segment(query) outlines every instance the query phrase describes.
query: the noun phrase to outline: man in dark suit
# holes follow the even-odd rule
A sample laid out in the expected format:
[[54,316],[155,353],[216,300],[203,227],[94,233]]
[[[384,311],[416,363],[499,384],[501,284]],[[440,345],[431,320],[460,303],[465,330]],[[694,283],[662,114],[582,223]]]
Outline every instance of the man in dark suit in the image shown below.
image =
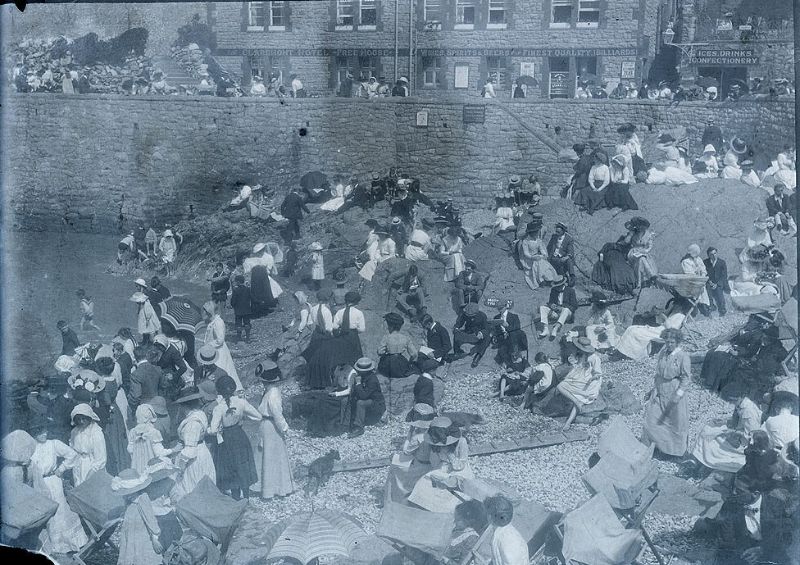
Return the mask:
[[364,356],[355,363],[354,368],[356,372],[355,383],[353,387],[352,397],[354,404],[354,419],[351,431],[348,435],[349,438],[357,437],[364,434],[364,426],[378,424],[385,411],[385,400],[375,370],[377,365],[370,359]]
[[290,192],[284,199],[281,205],[281,215],[289,220],[289,224],[287,230],[287,234],[290,239],[300,239],[300,221],[303,217],[303,212],[310,213],[303,199],[296,188],[292,188]]
[[118,365],[119,365],[122,379],[122,386],[125,391],[130,390],[130,376],[134,363],[129,354],[125,352],[123,344],[118,342],[113,342],[112,347],[113,357]]
[[75,353],[75,349],[81,345],[76,333],[71,329],[66,321],[61,320],[57,322],[57,329],[61,332],[62,342],[62,350],[61,355],[73,356]]
[[482,294],[486,283],[486,279],[484,275],[476,271],[476,264],[471,260],[466,260],[464,269],[456,278],[454,282],[457,305],[460,308],[469,303],[479,303]]
[[444,361],[444,357],[449,353],[452,347],[451,339],[447,329],[437,322],[430,315],[426,314],[422,317],[421,323],[426,332],[426,346],[433,351],[428,354],[418,352],[417,363],[419,369],[424,372],[434,370]]
[[136,360],[136,367],[131,371],[130,388],[128,392],[128,403],[133,414],[140,404],[145,403],[149,400],[158,395],[158,391],[162,376],[162,370],[155,364],[159,361],[160,354],[153,346],[141,345],[135,348],[134,353]]
[[556,224],[554,233],[547,244],[548,258],[557,273],[568,277],[570,281],[574,279],[574,241],[565,224],[559,222]]
[[774,194],[766,199],[766,204],[769,216],[775,218],[775,225],[785,234],[796,230],[796,225],[792,216],[795,212],[794,200],[784,194],[785,186],[782,184],[776,184],[773,188]]
[[392,277],[390,283],[390,288],[398,288],[397,303],[397,307],[405,314],[412,316],[413,312],[413,319],[418,319],[424,314],[425,308],[425,298],[429,296],[425,279],[419,272],[417,265],[411,264],[407,272],[398,274]]
[[[490,331],[492,337],[497,346],[498,352],[497,357],[500,364],[511,359],[511,351],[515,346],[521,351],[527,351],[527,339],[521,327],[519,316],[509,310],[513,305],[513,301],[509,300],[502,300],[497,303],[498,314],[494,316],[493,320],[489,321]],[[483,345],[484,352],[492,340],[488,340]]]
[[[567,278],[562,275],[562,278],[553,282],[549,297],[548,304],[540,306],[540,328],[539,337],[545,337],[550,335],[552,340],[556,338],[565,323],[570,323],[578,306],[576,295],[574,289],[567,286]],[[548,326],[550,320],[556,321],[551,333]]]
[[706,284],[709,297],[713,306],[718,310],[720,318],[726,315],[725,293],[730,293],[730,289],[728,279],[727,266],[725,261],[717,257],[718,253],[717,249],[713,247],[709,247],[707,251],[708,258],[703,261],[707,272],[708,280]]
[[[487,318],[486,314],[480,311],[478,305],[474,303],[468,303],[463,309],[461,313],[456,320],[453,330],[454,354],[454,359],[459,359],[469,355],[474,355],[472,364],[472,368],[476,367],[480,360],[480,354],[485,350],[484,341],[488,341],[490,338]],[[474,345],[470,353],[464,353],[461,349],[462,345],[468,343]]]

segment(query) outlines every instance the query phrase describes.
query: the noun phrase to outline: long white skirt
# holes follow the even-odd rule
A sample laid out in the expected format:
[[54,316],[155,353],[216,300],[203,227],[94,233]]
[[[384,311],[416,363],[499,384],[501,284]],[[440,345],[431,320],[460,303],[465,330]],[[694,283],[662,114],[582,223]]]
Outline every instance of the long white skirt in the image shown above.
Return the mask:
[[746,444],[736,447],[728,440],[736,434],[724,426],[719,427],[711,426],[705,426],[701,431],[697,439],[692,455],[702,464],[711,469],[734,473],[738,472],[745,464],[744,448]]
[[622,354],[634,360],[642,360],[647,358],[649,354],[649,345],[652,340],[659,338],[665,326],[650,327],[652,326],[640,326],[636,325],[628,327],[620,338],[616,348]]
[[663,171],[656,168],[652,168],[648,171],[647,184],[656,184],[677,185],[692,184],[697,182],[697,179],[688,171],[675,167],[668,166]]
[[46,528],[39,536],[42,543],[42,551],[49,554],[56,553],[67,553],[80,550],[88,541],[87,536],[83,529],[78,515],[70,509],[64,494],[62,479],[57,476],[50,476],[42,479],[40,487],[47,490],[43,494],[58,504],[58,509],[48,522]]
[[230,351],[226,343],[223,343],[221,347],[217,348],[218,356],[216,363],[216,365],[225,371],[235,382],[238,390],[242,390],[243,388],[240,380]]
[[210,451],[204,442],[197,445],[195,458],[190,461],[177,481],[173,490],[173,494],[177,500],[192,492],[199,482],[206,476],[214,483],[216,483],[216,473],[214,463]]

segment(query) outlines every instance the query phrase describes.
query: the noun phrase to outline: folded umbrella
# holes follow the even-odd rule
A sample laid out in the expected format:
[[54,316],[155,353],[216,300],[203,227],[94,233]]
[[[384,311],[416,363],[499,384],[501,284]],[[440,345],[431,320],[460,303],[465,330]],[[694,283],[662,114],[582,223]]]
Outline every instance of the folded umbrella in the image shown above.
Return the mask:
[[172,296],[159,304],[161,312],[161,317],[171,324],[177,330],[182,330],[197,333],[204,324],[201,308],[185,297],[179,296]]

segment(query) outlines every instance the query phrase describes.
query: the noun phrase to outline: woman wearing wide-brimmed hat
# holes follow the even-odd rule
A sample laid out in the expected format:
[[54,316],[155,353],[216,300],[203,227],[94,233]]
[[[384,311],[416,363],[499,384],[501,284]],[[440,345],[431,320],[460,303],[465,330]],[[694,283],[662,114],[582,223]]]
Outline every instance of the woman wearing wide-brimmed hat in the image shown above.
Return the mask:
[[739,164],[740,160],[745,158],[748,148],[747,144],[740,137],[734,137],[731,141],[727,150],[723,158],[722,178],[735,179],[740,179],[742,172]]
[[704,148],[702,156],[695,161],[695,176],[698,178],[719,178],[720,172],[719,161],[717,157],[717,152],[713,144],[707,144]]
[[256,376],[261,379],[265,387],[265,391],[259,406],[259,411],[263,417],[260,428],[261,432],[260,448],[262,452],[261,463],[261,499],[270,499],[276,496],[281,497],[287,496],[296,490],[286,443],[286,437],[289,427],[283,415],[283,407],[280,387],[281,379],[281,372],[277,365],[270,360],[265,360],[256,367]]
[[430,405],[417,403],[404,418],[409,425],[408,433],[400,451],[393,456],[389,476],[386,483],[385,502],[404,502],[413,489],[417,481],[431,469],[430,460],[430,445],[426,440],[427,431],[436,416],[434,409]]
[[210,301],[204,304],[202,308],[204,320],[207,324],[204,340],[205,345],[211,345],[217,351],[217,357],[215,364],[224,371],[236,382],[237,390],[242,390],[242,386],[234,363],[229,349],[226,343],[226,327],[224,322],[218,313],[215,304]]
[[147,344],[151,343],[155,335],[161,332],[161,322],[145,292],[137,291],[130,297],[130,301],[137,303],[138,330],[142,337],[141,344]]
[[369,259],[359,271],[359,275],[367,281],[371,281],[376,271],[379,264],[397,256],[397,246],[394,240],[390,237],[388,228],[384,227],[379,227],[373,231],[378,240],[372,242],[368,250]]
[[70,447],[78,454],[72,465],[73,477],[73,483],[76,487],[83,482],[94,472],[105,468],[107,459],[106,443],[102,430],[99,425],[99,418],[88,404],[82,403],[74,407],[70,415],[73,423],[73,427],[70,438]]
[[658,139],[657,148],[661,150],[663,154],[662,158],[649,169],[646,182],[648,184],[665,184],[673,186],[696,183],[697,179],[691,174],[691,169],[685,161],[680,149],[677,145],[676,139],[670,133],[662,133]]
[[627,257],[628,261],[636,272],[637,278],[637,282],[636,286],[640,287],[645,284],[658,274],[658,271],[654,260],[651,255],[652,247],[656,234],[650,227],[650,222],[644,218],[638,217],[634,217],[624,225],[629,232],[626,238],[630,246]]
[[571,411],[562,429],[567,430],[583,407],[594,402],[599,395],[602,383],[602,372],[600,359],[588,338],[580,337],[572,340],[577,350],[571,370],[557,386],[557,391],[573,404]]
[[616,328],[615,320],[608,307],[608,297],[603,293],[599,291],[593,291],[591,295],[591,310],[589,317],[586,321],[586,335],[592,346],[596,350],[610,349],[616,346],[618,339]]
[[534,290],[559,278],[555,268],[549,263],[547,247],[541,236],[541,226],[532,221],[528,226],[524,238],[518,244],[518,251],[519,259],[523,269],[526,283],[530,289]]
[[207,416],[202,408],[204,400],[203,392],[198,388],[192,387],[185,390],[175,402],[184,409],[185,416],[178,426],[177,430],[179,441],[183,446],[176,458],[176,463],[181,470],[176,480],[175,487],[171,494],[177,500],[190,493],[204,477],[208,477],[212,482],[216,484],[216,470],[211,453],[205,441],[206,433],[209,423]]

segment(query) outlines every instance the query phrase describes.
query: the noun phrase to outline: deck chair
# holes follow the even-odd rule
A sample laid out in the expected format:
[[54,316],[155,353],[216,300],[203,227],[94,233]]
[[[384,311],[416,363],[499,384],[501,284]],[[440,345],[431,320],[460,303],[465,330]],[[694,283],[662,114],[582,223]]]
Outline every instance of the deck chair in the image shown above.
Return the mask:
[[376,532],[377,536],[385,540],[402,554],[417,564],[429,558],[443,562],[450,562],[444,557],[449,547],[454,526],[454,514],[435,513],[393,502],[389,502],[384,506],[382,515]]
[[89,536],[89,540],[72,558],[81,565],[86,565],[86,561],[91,555],[108,545],[115,553],[119,549],[109,540],[121,522],[126,508],[125,500],[111,489],[112,476],[104,470],[99,470],[90,475],[88,479],[70,491],[66,493],[66,499],[69,506],[79,517],[83,526]]
[[596,495],[583,505],[569,513],[554,526],[555,532],[562,542],[562,556],[564,565],[572,565],[583,563],[594,565],[624,565],[632,563],[640,558],[646,545],[639,529],[628,529],[622,524],[612,508],[602,495]]
[[656,280],[656,286],[678,295],[686,299],[692,306],[683,321],[680,328],[684,334],[684,339],[698,349],[701,349],[701,344],[702,334],[694,326],[696,322],[695,317],[698,310],[698,301],[704,290],[708,277],[694,275],[678,274],[658,274]]
[[0,541],[5,544],[36,549],[38,544],[38,535],[46,527],[47,523],[56,512],[59,505],[31,487],[21,482],[17,484],[6,483],[0,501],[0,514],[1,518]]

